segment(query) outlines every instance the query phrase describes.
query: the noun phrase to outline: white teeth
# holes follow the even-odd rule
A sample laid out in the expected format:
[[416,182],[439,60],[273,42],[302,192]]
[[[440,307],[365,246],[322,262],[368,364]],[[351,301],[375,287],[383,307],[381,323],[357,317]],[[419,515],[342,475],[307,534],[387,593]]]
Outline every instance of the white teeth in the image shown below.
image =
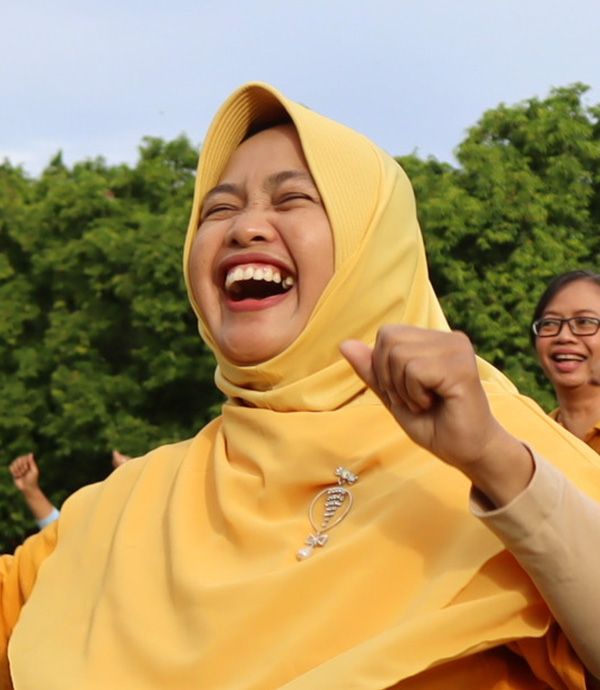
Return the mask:
[[583,361],[584,358],[582,356],[566,354],[557,354],[553,357],[555,361]]
[[269,266],[257,266],[247,265],[245,266],[237,266],[229,270],[225,279],[225,289],[229,290],[234,283],[246,280],[252,280],[281,283],[284,288],[289,289],[295,284],[295,279],[291,276],[287,276],[282,279],[281,272],[276,268]]
[[225,282],[225,288],[228,289],[236,282],[240,281],[244,279],[244,270],[242,267],[238,266],[228,272]]

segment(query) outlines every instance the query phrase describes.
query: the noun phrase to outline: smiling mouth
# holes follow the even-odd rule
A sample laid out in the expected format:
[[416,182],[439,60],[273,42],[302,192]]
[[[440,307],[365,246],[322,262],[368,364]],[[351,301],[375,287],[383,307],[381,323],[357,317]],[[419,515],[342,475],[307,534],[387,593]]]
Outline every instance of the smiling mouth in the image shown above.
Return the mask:
[[579,362],[584,361],[585,357],[581,355],[569,354],[556,354],[551,356],[551,359],[556,362]]
[[227,295],[231,300],[237,302],[249,299],[262,300],[288,292],[296,283],[295,277],[281,269],[270,265],[251,264],[233,266],[225,275],[224,288]]

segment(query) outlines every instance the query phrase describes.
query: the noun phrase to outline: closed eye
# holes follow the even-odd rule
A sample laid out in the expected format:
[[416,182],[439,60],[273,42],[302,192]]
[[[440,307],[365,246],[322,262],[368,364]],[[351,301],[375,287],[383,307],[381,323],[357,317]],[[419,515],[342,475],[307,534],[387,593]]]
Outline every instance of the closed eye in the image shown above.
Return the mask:
[[228,216],[237,210],[237,206],[231,204],[220,203],[222,204],[216,204],[203,209],[200,222],[202,222],[208,218],[215,219],[220,219]]
[[312,200],[310,196],[306,194],[300,193],[291,193],[293,194],[288,194],[279,199],[277,203],[284,203],[290,201],[299,200]]
[[314,196],[306,192],[301,192],[297,191],[295,192],[290,192],[282,195],[275,200],[275,206],[282,207],[293,206],[297,204],[302,204],[303,202],[320,203],[320,200]]

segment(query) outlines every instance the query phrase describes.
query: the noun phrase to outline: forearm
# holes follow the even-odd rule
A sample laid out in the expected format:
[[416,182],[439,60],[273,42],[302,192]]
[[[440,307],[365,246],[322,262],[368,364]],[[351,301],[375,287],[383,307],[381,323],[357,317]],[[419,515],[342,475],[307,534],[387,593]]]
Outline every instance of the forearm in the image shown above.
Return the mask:
[[55,509],[55,508],[40,488],[22,491],[24,498],[36,521],[42,521],[50,515]]
[[581,660],[592,674],[600,678],[600,637],[597,632],[600,615],[600,599],[598,592],[600,569],[600,505],[583,494],[557,470],[541,458],[536,457],[536,470],[528,487],[508,504],[499,509],[489,510],[486,502],[477,491],[473,492],[472,510],[503,542],[530,576]]

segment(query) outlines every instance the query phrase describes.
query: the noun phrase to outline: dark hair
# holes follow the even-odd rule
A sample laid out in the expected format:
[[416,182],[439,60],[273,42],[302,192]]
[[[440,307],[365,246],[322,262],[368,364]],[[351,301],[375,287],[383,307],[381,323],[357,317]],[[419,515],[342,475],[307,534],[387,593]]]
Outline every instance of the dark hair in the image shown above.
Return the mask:
[[[585,270],[572,270],[560,274],[554,277],[546,287],[537,304],[534,311],[531,325],[540,318],[553,298],[565,287],[571,283],[584,280],[592,282],[600,287],[600,274]],[[530,327],[530,338],[531,342],[535,347],[536,337]]]
[[281,125],[293,124],[292,119],[286,111],[282,109],[280,112],[266,116],[256,118],[249,126],[247,131],[242,141],[244,141],[261,132]]

